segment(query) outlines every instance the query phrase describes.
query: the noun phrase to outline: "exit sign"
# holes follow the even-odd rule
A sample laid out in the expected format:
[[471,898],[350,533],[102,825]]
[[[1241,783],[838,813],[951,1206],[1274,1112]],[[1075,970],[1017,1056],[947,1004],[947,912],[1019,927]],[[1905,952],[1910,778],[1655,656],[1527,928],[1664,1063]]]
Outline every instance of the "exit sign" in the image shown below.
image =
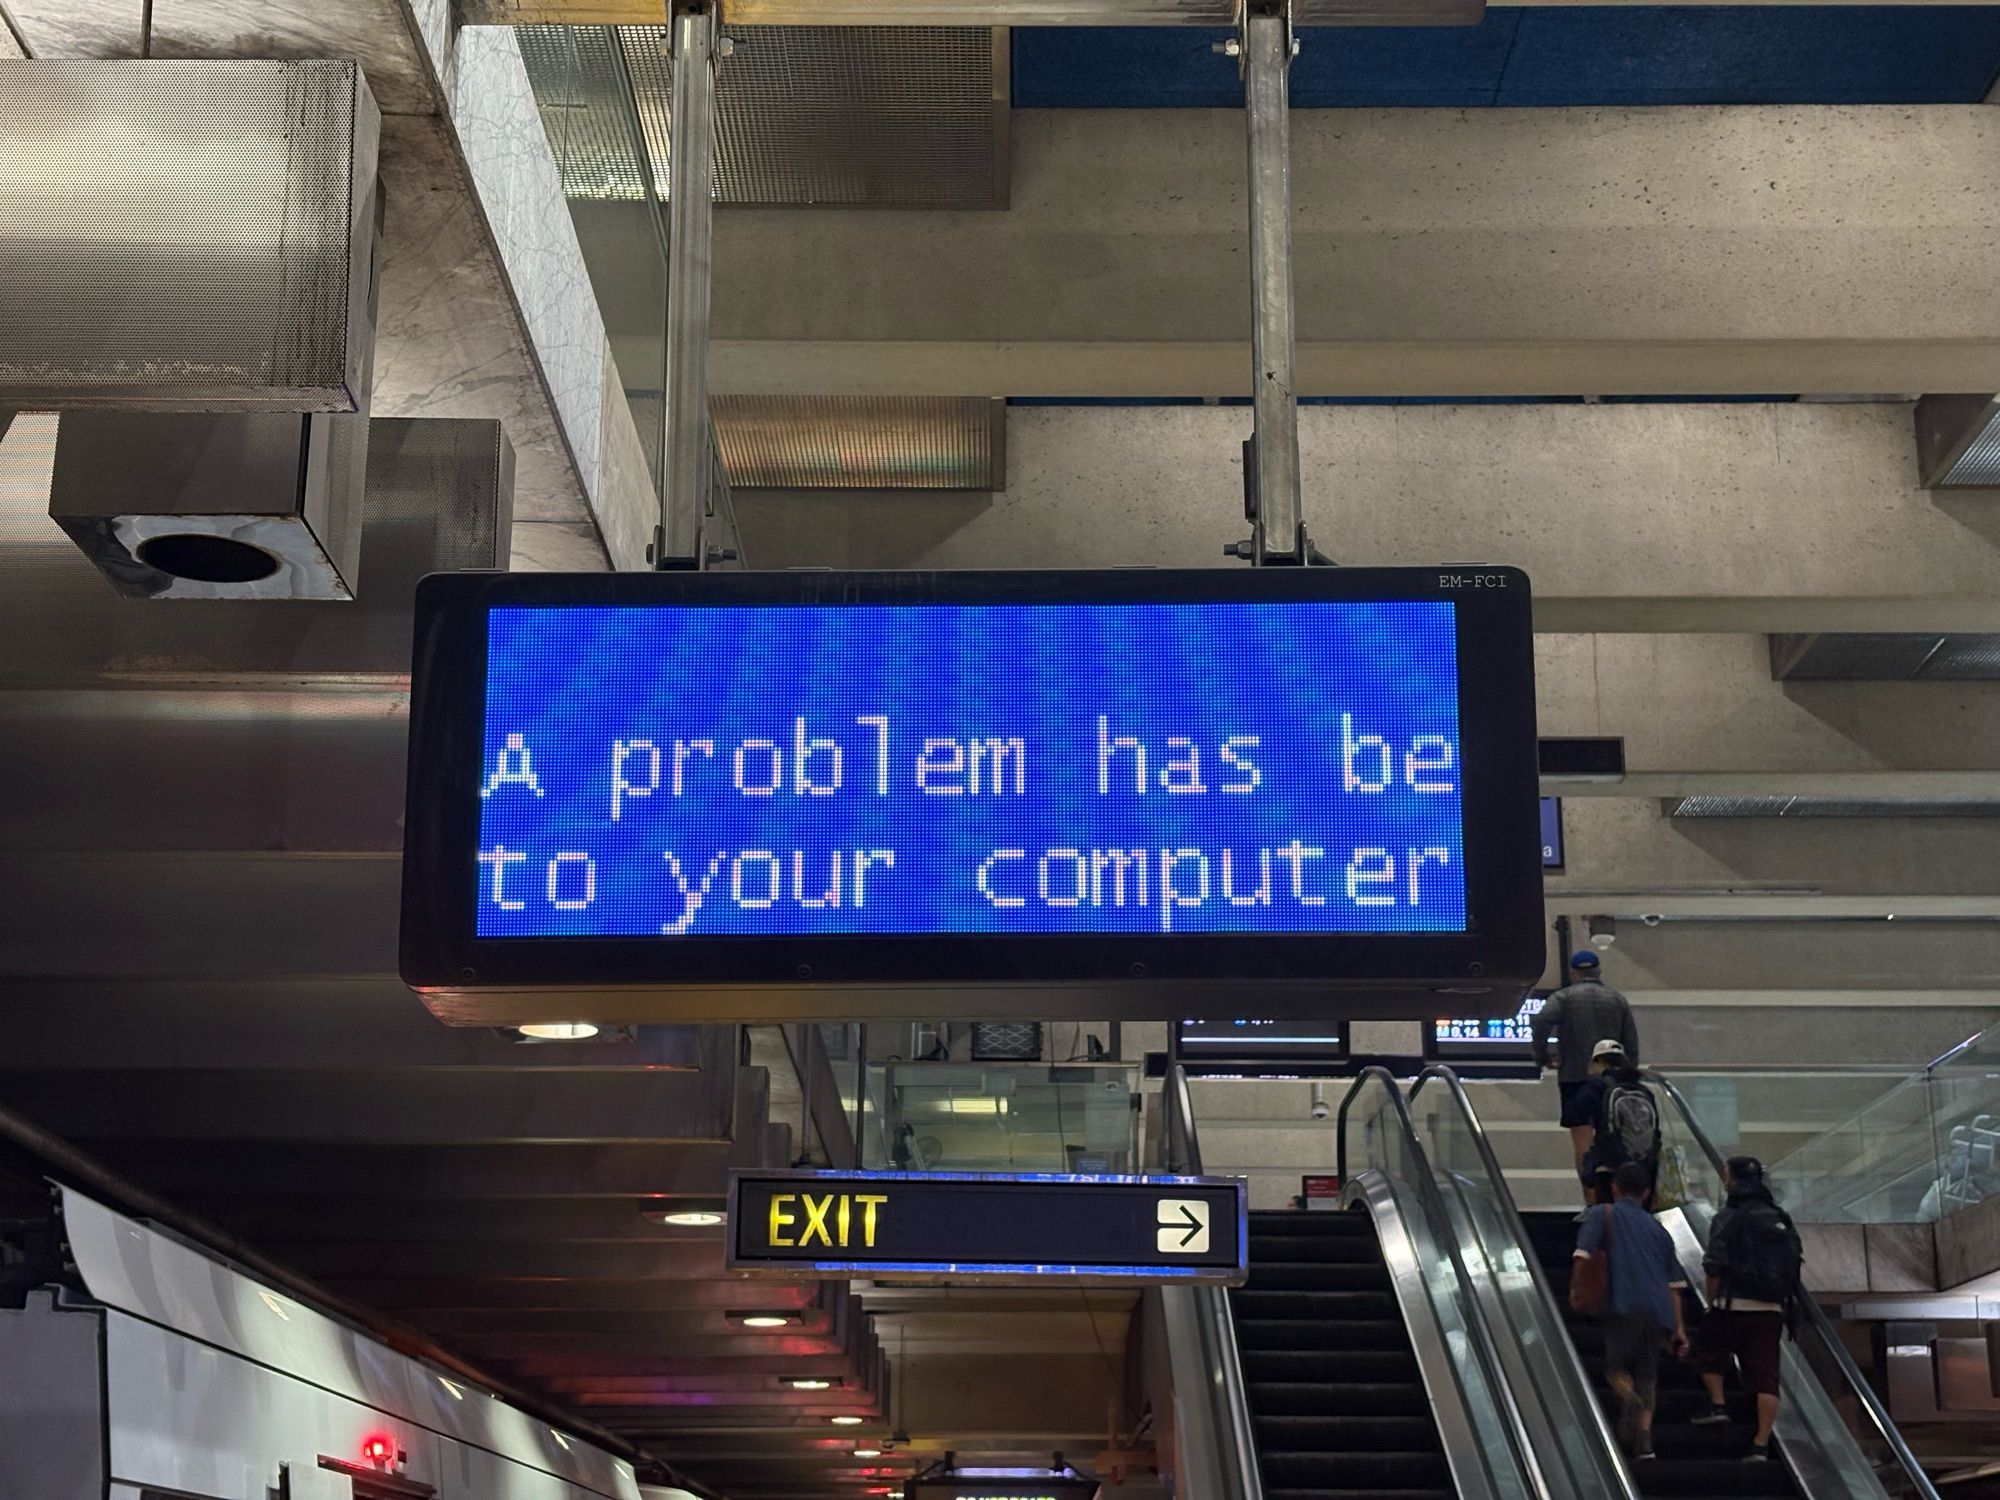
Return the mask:
[[1243,1179],[1171,1176],[743,1171],[731,1177],[727,1267],[738,1274],[823,1277],[888,1275],[944,1281],[1186,1282],[1241,1283],[1247,1271],[1247,1189]]

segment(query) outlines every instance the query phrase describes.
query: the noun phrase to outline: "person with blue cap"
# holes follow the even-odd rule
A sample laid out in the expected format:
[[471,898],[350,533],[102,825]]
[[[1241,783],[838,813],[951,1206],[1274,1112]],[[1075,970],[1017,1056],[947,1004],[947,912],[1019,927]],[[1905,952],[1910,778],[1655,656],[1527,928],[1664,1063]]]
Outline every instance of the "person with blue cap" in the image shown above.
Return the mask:
[[[1558,1066],[1558,1087],[1561,1100],[1559,1122],[1570,1132],[1579,1176],[1596,1133],[1601,1084],[1593,1075],[1593,1062],[1602,1042],[1613,1042],[1627,1065],[1636,1068],[1639,1063],[1639,1036],[1631,1007],[1625,996],[1599,979],[1599,954],[1586,948],[1573,954],[1568,964],[1576,979],[1551,995],[1532,1022],[1534,1060],[1539,1069]],[[1555,1054],[1551,1054],[1551,1034],[1560,1038]]]

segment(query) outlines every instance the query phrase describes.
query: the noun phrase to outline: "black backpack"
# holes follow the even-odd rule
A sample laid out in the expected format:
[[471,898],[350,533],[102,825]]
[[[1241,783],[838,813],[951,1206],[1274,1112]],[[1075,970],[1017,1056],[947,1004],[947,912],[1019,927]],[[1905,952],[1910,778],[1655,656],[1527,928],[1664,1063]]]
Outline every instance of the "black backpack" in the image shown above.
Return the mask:
[[1660,1153],[1660,1129],[1657,1103],[1644,1084],[1611,1081],[1602,1099],[1592,1158],[1598,1169],[1613,1169],[1627,1162],[1656,1163]]
[[1733,1204],[1721,1258],[1728,1271],[1722,1279],[1722,1294],[1785,1305],[1797,1295],[1801,1285],[1803,1254],[1799,1235],[1790,1216],[1767,1197],[1752,1197]]

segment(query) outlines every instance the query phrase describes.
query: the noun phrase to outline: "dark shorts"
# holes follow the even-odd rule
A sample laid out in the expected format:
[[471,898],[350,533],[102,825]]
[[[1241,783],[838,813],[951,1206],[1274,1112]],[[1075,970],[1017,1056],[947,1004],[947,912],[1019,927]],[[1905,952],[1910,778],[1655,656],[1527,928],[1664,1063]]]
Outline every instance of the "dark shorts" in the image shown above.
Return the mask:
[[1754,1394],[1776,1396],[1780,1390],[1780,1351],[1785,1328],[1782,1313],[1761,1311],[1727,1312],[1711,1309],[1704,1317],[1696,1343],[1696,1357],[1702,1372],[1726,1376],[1731,1355],[1738,1361],[1745,1387]]
[[1559,1122],[1563,1127],[1593,1126],[1596,1122],[1595,1110],[1587,1105],[1578,1107],[1577,1098],[1594,1080],[1585,1079],[1574,1081],[1560,1081],[1558,1085],[1561,1100]]
[[1604,1321],[1604,1359],[1607,1373],[1629,1373],[1639,1399],[1649,1409],[1655,1405],[1659,1367],[1668,1336],[1650,1313],[1611,1314]]

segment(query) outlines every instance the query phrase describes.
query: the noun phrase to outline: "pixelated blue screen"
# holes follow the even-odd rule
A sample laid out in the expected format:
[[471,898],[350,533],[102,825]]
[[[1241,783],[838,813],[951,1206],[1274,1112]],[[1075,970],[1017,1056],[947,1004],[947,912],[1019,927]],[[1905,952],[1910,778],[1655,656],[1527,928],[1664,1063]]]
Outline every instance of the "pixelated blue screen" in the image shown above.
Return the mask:
[[1429,933],[1465,931],[1467,920],[1455,616],[1451,602],[495,607],[489,625],[477,882],[479,937],[559,937],[1070,933]]

